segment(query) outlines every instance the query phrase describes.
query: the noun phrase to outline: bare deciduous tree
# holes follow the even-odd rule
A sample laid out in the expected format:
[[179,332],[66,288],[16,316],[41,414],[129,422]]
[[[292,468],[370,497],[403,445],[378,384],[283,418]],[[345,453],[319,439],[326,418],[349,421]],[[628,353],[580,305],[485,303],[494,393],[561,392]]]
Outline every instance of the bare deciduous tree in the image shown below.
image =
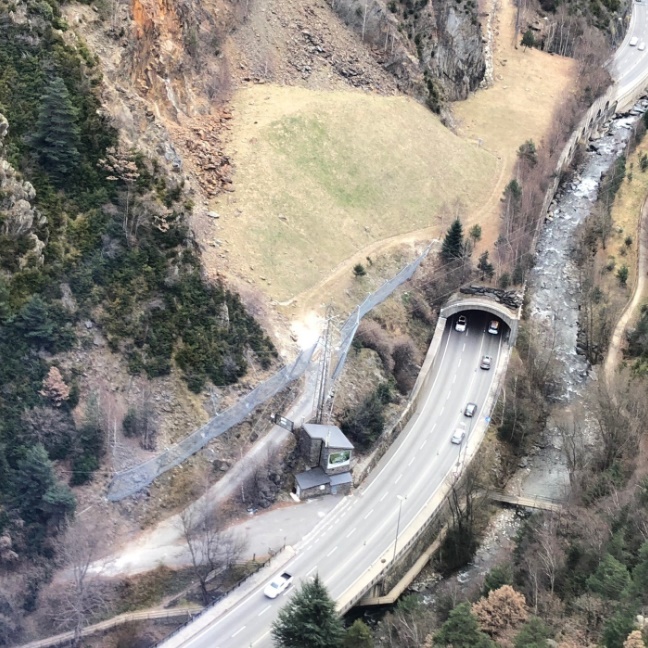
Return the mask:
[[61,542],[59,554],[65,570],[64,574],[65,582],[55,587],[49,597],[49,609],[53,622],[62,630],[70,630],[74,632],[74,646],[80,645],[82,630],[96,617],[109,608],[111,599],[109,589],[99,581],[99,572],[90,568],[99,556],[107,537],[105,528],[100,524],[77,518],[67,529]]
[[231,567],[239,558],[245,547],[244,541],[237,535],[225,528],[225,519],[213,507],[205,495],[198,502],[184,510],[180,517],[182,535],[187,545],[191,560],[193,571],[199,583],[204,604],[210,603],[210,593],[207,585],[211,580]]
[[588,462],[586,451],[583,425],[575,418],[572,420],[558,425],[558,429],[562,440],[562,451],[565,458],[569,474],[570,484],[573,491],[577,486],[579,481],[579,477]]

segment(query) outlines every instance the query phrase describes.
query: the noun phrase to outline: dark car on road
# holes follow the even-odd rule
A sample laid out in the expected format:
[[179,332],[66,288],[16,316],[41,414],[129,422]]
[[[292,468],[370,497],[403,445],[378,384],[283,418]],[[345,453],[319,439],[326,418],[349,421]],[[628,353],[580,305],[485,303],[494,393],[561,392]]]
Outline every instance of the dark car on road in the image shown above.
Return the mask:
[[475,403],[469,402],[466,406],[464,411],[464,415],[471,418],[474,416],[477,410],[477,406]]

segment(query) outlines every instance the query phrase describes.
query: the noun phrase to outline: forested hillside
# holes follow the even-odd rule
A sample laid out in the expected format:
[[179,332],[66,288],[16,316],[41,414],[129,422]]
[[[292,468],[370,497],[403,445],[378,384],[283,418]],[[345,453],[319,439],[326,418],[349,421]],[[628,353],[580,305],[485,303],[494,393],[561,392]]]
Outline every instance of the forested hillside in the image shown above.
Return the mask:
[[[180,176],[121,141],[101,106],[102,79],[97,59],[82,44],[66,45],[66,26],[56,0],[32,0],[26,3],[0,3],[0,161],[0,482],[0,568],[13,569],[27,559],[34,565],[52,555],[56,532],[67,514],[73,513],[76,501],[66,482],[76,485],[90,481],[105,452],[105,432],[96,399],[79,391],[78,375],[85,368],[65,369],[59,361],[69,349],[81,349],[89,341],[79,333],[99,328],[110,350],[127,359],[129,372],[157,378],[177,368],[192,391],[200,392],[209,380],[216,385],[232,384],[246,373],[249,349],[261,365],[268,368],[277,354],[270,340],[245,310],[238,296],[219,284],[208,284],[201,278],[200,261],[185,219],[192,209]],[[33,606],[42,572],[26,590],[23,606]],[[83,412],[72,415],[81,397]]]

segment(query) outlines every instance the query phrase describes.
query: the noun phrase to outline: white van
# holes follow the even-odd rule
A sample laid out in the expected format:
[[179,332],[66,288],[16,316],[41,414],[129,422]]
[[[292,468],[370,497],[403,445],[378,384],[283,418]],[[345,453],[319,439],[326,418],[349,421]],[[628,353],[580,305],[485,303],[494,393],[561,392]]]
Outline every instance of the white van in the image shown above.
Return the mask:
[[636,37],[632,37],[629,43],[629,46],[636,46],[638,42],[638,37],[634,36]]

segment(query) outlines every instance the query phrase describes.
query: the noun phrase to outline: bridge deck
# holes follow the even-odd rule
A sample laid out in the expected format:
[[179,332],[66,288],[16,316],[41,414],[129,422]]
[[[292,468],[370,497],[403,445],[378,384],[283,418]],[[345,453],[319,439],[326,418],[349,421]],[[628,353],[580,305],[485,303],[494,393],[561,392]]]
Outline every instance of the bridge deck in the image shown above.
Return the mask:
[[488,495],[490,500],[509,505],[557,512],[562,510],[563,507],[560,501],[539,496],[534,497],[511,495],[498,491],[490,491]]

